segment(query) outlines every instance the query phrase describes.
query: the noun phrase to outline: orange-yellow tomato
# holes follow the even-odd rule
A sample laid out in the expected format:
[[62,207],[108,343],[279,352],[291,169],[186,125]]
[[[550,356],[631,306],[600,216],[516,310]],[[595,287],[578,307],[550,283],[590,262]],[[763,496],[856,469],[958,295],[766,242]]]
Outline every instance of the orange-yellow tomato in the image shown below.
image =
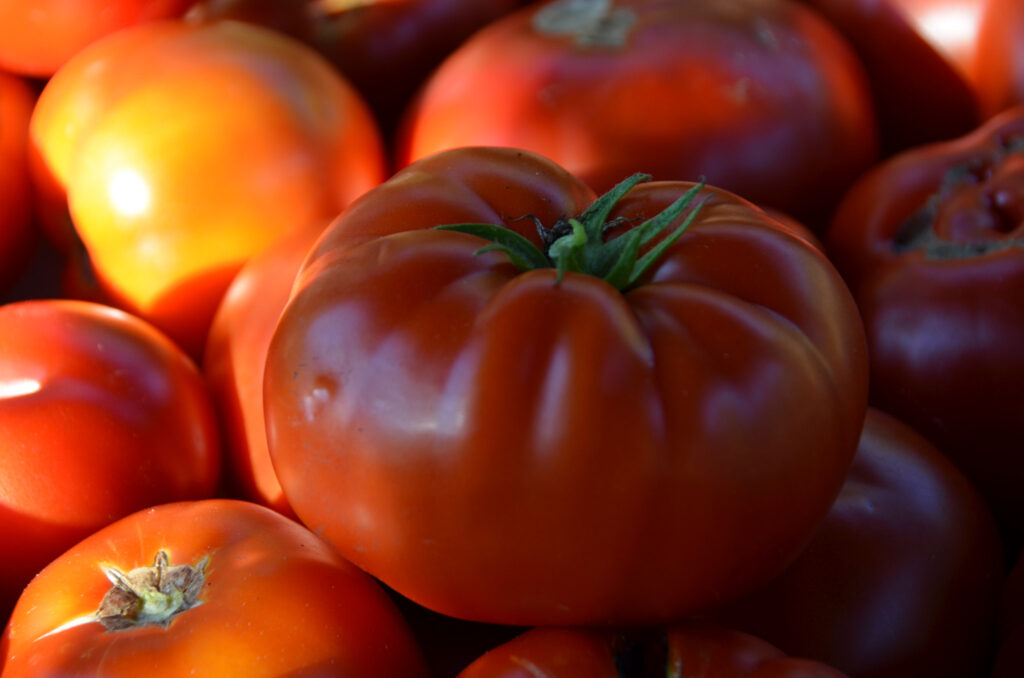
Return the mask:
[[[282,235],[334,217],[348,202],[383,179],[384,155],[378,127],[360,96],[324,59],[297,41],[253,25],[231,22],[199,26],[168,20],[131,28],[99,41],[74,57],[44,88],[31,123],[32,172],[39,189],[43,225],[64,247],[80,238],[99,281],[114,302],[152,321],[194,355],[200,355],[212,315],[230,280],[246,260]],[[76,233],[67,233],[66,203]]]

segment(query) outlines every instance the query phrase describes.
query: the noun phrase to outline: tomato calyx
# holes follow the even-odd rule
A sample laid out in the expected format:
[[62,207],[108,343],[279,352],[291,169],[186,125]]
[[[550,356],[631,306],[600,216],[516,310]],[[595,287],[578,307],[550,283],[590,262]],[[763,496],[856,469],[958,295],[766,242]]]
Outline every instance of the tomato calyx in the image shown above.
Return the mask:
[[557,0],[538,9],[532,17],[531,24],[534,31],[542,35],[571,37],[576,45],[582,47],[619,47],[625,44],[630,30],[636,22],[636,13],[628,8],[613,7],[613,0]]
[[100,566],[113,586],[104,596],[94,618],[110,632],[140,626],[155,625],[165,627],[179,614],[200,604],[199,594],[205,582],[205,570],[210,561],[207,555],[195,566],[186,564],[170,566],[168,553],[162,550],[157,553],[152,566],[135,568],[126,573],[115,567],[107,565]]
[[471,234],[492,242],[476,252],[501,251],[522,271],[554,267],[558,273],[556,285],[568,271],[599,277],[623,292],[636,285],[643,275],[686,230],[696,217],[703,205],[703,200],[694,206],[681,224],[642,255],[640,249],[653,241],[688,208],[705,184],[701,180],[661,212],[611,239],[604,238],[608,231],[628,223],[622,217],[609,220],[609,215],[617,203],[638,184],[650,180],[650,175],[638,173],[621,182],[596,200],[578,216],[560,219],[550,227],[546,227],[529,214],[521,218],[534,218],[544,250],[511,229],[492,224],[472,223],[441,225],[434,228]]

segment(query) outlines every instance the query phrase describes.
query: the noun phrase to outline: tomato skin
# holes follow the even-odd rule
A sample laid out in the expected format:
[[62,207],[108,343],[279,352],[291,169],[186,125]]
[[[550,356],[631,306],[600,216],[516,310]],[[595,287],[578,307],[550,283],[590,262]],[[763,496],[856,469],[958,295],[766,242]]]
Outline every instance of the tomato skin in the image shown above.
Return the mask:
[[978,41],[975,56],[974,72],[983,112],[986,117],[992,117],[1005,109],[1024,104],[1024,6],[1014,0],[988,0],[981,11]]
[[156,502],[204,498],[216,491],[220,468],[219,437],[211,400],[196,366],[163,335],[135,317],[102,305],[64,300],[14,302],[0,307],[0,383],[4,389],[0,410],[0,541],[16,558],[0,558],[0,608],[6,609],[35,572],[76,541],[118,518]]
[[[403,120],[396,160],[399,166],[440,150],[465,145],[511,146],[538,152],[563,165],[601,193],[632,172],[647,172],[657,180],[706,180],[761,205],[788,213],[817,230],[849,183],[877,159],[877,130],[866,77],[850,47],[818,14],[799,3],[786,0],[736,0],[726,3],[631,0],[613,3],[604,19],[610,25],[614,16],[635,16],[632,23],[625,22],[621,42],[577,44],[574,34],[544,34],[533,25],[551,7],[534,4],[488,25],[456,50],[431,76]],[[598,6],[599,2],[577,2],[577,7]]]
[[1024,344],[1024,218],[1024,154],[1007,146],[1024,140],[1024,107],[1006,112],[966,137],[909,150],[873,170],[853,187],[842,203],[826,239],[827,250],[852,289],[864,319],[870,349],[872,402],[916,428],[951,458],[980,489],[1008,533],[1024,536],[1024,363],[1019,347]]
[[[438,224],[489,221],[538,239],[530,214],[547,223],[583,210],[594,196],[580,181],[541,156],[513,149],[467,148],[441,153],[414,164],[359,200],[326,230],[312,251],[271,341],[264,381],[269,450],[286,496],[296,513],[351,560],[415,602],[453,617],[509,624],[654,623],[744,592],[779,571],[802,547],[836,495],[856,447],[867,396],[862,330],[849,294],[825,256],[746,201],[713,188],[696,222],[642,284],[624,295],[599,278],[569,272],[558,285],[552,268],[522,274],[500,253],[475,254],[483,242],[473,236],[430,228]],[[658,182],[634,188],[612,215],[632,220],[662,210],[691,184]]]
[[[133,311],[162,329],[198,358],[216,307],[230,280],[247,258],[289,232],[332,219],[347,203],[383,178],[384,155],[379,132],[362,98],[320,56],[300,43],[264,28],[232,21],[197,27],[182,21],[163,21],[127,29],[96,43],[74,57],[44,88],[32,118],[33,174],[39,190],[43,223],[58,243],[82,242],[99,281],[113,303]],[[154,131],[153,120],[158,114],[174,121]],[[67,205],[75,231],[67,233]]]
[[25,267],[25,263],[34,243],[35,231],[32,221],[28,168],[26,159],[29,122],[36,95],[27,81],[12,74],[0,71],[0,206],[0,292],[7,290]]
[[844,674],[822,663],[785,656],[781,651],[759,638],[720,627],[696,623],[677,623],[665,629],[661,639],[645,639],[648,644],[659,646],[653,652],[665,651],[665,656],[643,657],[643,669],[634,673],[620,670],[623,653],[636,650],[630,643],[644,643],[613,631],[590,629],[535,628],[486,653],[461,672],[457,678],[618,678],[624,675],[656,675],[677,678],[843,678]]
[[1005,572],[1001,540],[992,514],[975,488],[950,461],[916,431],[878,409],[869,409],[861,442],[843,490],[810,544],[782,575],[761,590],[716,612],[712,617],[721,624],[761,637],[789,654],[817,659],[852,675],[875,678],[986,677],[992,655],[996,604]]
[[70,2],[63,0],[0,0],[0,67],[16,73],[41,78],[50,76],[71,57],[89,44],[118,30],[146,22],[181,16],[195,0],[77,0]]
[[[345,561],[307,529],[265,507],[226,498],[167,504],[139,511],[83,540],[51,563],[27,586],[4,632],[2,678],[140,676],[164,677],[240,675],[271,678],[303,675],[377,678],[426,676],[422,658],[397,610],[377,583]],[[164,628],[153,626],[107,632],[98,622],[50,633],[68,622],[94,612],[110,584],[98,565],[109,564],[124,569],[150,565],[159,549],[168,551],[172,564],[195,564],[207,555],[210,559],[200,605],[183,611]]]

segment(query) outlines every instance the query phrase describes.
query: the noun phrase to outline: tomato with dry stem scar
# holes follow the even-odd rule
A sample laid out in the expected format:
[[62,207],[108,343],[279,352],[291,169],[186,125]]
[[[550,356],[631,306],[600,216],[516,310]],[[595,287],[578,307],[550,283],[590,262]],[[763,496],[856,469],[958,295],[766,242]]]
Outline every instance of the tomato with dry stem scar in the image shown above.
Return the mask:
[[156,678],[245,676],[249,678],[289,678],[307,676],[350,678],[419,678],[427,675],[422,656],[397,608],[378,583],[343,559],[313,533],[268,508],[241,501],[216,499],[162,505],[135,513],[85,539],[48,565],[25,589],[0,641],[0,676],[7,678],[146,676]]
[[866,407],[867,371],[863,332],[852,298],[824,254],[754,205],[722,190],[684,182],[648,182],[642,174],[627,179],[599,199],[582,181],[542,156],[512,149],[471,147],[440,153],[410,166],[354,203],[320,238],[300,272],[269,348],[264,385],[269,449],[286,497],[301,520],[319,531],[347,557],[413,601],[451,616],[510,624],[645,623],[664,621],[750,590],[779,572],[802,548],[836,496],[854,453]]

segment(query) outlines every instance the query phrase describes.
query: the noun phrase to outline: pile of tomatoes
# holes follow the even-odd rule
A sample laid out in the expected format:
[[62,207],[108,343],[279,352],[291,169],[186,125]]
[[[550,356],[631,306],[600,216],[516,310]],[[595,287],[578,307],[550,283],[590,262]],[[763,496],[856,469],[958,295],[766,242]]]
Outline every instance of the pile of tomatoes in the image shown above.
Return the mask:
[[1021,0],[489,0],[0,0],[0,622],[0,678],[136,676],[355,677],[1008,678],[1024,675],[1024,11]]

